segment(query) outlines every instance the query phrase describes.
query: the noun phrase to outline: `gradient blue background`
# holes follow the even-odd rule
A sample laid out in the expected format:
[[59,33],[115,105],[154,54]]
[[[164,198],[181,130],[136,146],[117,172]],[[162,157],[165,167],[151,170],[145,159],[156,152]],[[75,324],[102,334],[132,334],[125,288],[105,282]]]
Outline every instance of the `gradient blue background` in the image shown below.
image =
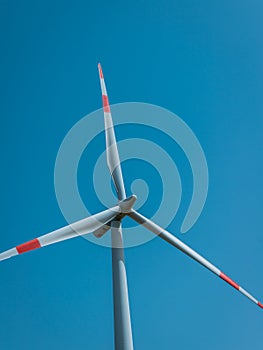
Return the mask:
[[[191,0],[161,1],[138,1],[134,4],[120,1],[10,1],[2,0],[0,4],[1,48],[1,222],[0,245],[2,251],[66,224],[57,204],[53,184],[53,172],[57,151],[66,132],[83,116],[101,106],[97,66],[98,61],[102,62],[112,103],[131,101],[149,102],[168,108],[185,120],[198,137],[207,157],[210,176],[210,185],[207,203],[200,219],[183,240],[202,253],[262,301],[263,295],[262,179],[263,175],[262,147],[263,117],[262,92],[263,86],[262,1],[197,1]],[[31,350],[62,349],[113,349],[113,325],[111,271],[111,254],[109,249],[98,246],[79,238],[2,262],[0,272],[0,348],[4,350],[23,349]],[[127,250],[126,254],[135,349],[220,349],[258,350],[262,348],[263,315],[262,310],[203,268],[161,240],[155,239],[148,244]],[[178,224],[174,223],[168,228],[176,234]]]

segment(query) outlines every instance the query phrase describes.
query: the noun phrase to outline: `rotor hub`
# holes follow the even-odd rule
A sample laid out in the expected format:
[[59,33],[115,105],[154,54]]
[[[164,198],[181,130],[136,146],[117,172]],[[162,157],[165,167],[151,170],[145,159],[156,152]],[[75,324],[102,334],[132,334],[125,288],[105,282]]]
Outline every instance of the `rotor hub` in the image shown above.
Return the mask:
[[135,195],[133,195],[131,196],[127,198],[126,198],[118,203],[121,209],[121,212],[124,213],[129,213],[131,210],[133,206],[137,199],[137,196]]

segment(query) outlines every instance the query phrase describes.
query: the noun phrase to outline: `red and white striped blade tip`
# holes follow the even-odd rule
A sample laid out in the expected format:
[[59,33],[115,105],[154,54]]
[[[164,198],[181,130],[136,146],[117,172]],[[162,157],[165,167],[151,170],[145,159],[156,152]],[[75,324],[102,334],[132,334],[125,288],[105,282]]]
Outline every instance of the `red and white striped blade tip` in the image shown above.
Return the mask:
[[15,247],[0,253],[0,261],[10,258],[19,254],[22,254],[31,250],[38,249],[36,248],[41,248],[41,245],[38,239],[34,239],[32,240],[27,242],[19,245]]
[[100,63],[98,63],[99,74],[101,79],[105,78],[103,77],[103,73],[102,68]]
[[261,303],[244,290],[241,286],[234,281],[222,272],[220,272],[219,277],[236,289],[241,292],[241,293],[245,295],[254,302],[260,307],[263,308],[263,304]]

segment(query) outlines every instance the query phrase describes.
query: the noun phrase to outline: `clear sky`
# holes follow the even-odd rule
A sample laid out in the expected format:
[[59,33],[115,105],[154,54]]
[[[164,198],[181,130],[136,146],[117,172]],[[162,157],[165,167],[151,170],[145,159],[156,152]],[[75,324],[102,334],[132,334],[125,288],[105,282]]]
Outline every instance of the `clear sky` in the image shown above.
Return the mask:
[[[0,63],[1,85],[1,219],[0,252],[66,224],[57,204],[54,188],[54,165],[58,148],[67,131],[83,116],[101,107],[101,99],[97,68],[98,61],[102,63],[112,103],[131,101],[147,102],[162,106],[176,113],[192,128],[202,145],[208,162],[210,181],[208,197],[203,213],[196,224],[182,239],[217,265],[261,301],[263,297],[263,236],[262,232],[263,124],[262,92],[263,88],[262,1],[198,1],[190,0],[125,2],[121,1],[22,1],[2,0],[0,4],[1,50]],[[2,262],[0,272],[0,346],[2,350],[25,349],[29,350],[78,349],[113,350],[113,323],[110,249],[96,245],[79,238],[55,245]],[[135,349],[144,349],[261,350],[262,346],[263,314],[259,308],[209,272],[160,239],[156,239],[139,247],[127,249],[126,256]],[[80,173],[80,187],[92,192]],[[176,235],[179,224],[176,220],[168,227]],[[95,211],[101,209],[95,201],[88,204]],[[155,203],[147,202],[148,211]],[[148,178],[150,188],[156,184]]]

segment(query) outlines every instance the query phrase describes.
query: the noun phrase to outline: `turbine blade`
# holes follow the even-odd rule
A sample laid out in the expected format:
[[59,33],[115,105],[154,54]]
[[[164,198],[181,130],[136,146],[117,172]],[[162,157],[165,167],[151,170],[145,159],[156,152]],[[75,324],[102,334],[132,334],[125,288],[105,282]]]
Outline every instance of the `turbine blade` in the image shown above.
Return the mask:
[[149,219],[135,211],[133,209],[128,215],[137,222],[145,227],[151,231],[155,234],[180,250],[184,253],[198,262],[229,284],[251,300],[252,301],[262,308],[263,308],[263,305],[244,289],[226,275],[219,269],[214,265],[212,264],[198,253],[184,243],[176,237],[153,222]]
[[110,230],[111,226],[110,225],[109,227],[110,223],[109,221],[108,223],[102,226],[93,232],[93,233],[97,238],[101,238],[104,234]]
[[99,213],[54,231],[50,233],[46,234],[10,249],[0,254],[0,261],[11,257],[17,255],[58,242],[72,238],[85,235],[96,230],[105,224],[113,219],[120,214],[121,210],[119,206],[116,206],[112,208]]
[[126,196],[121,167],[117,145],[116,140],[112,118],[110,108],[108,97],[107,93],[103,74],[102,69],[100,64],[98,64],[102,96],[103,107],[104,111],[105,137],[106,135],[106,149],[107,163],[110,173],[112,177],[115,188],[117,192],[118,199],[121,200],[126,198]]

